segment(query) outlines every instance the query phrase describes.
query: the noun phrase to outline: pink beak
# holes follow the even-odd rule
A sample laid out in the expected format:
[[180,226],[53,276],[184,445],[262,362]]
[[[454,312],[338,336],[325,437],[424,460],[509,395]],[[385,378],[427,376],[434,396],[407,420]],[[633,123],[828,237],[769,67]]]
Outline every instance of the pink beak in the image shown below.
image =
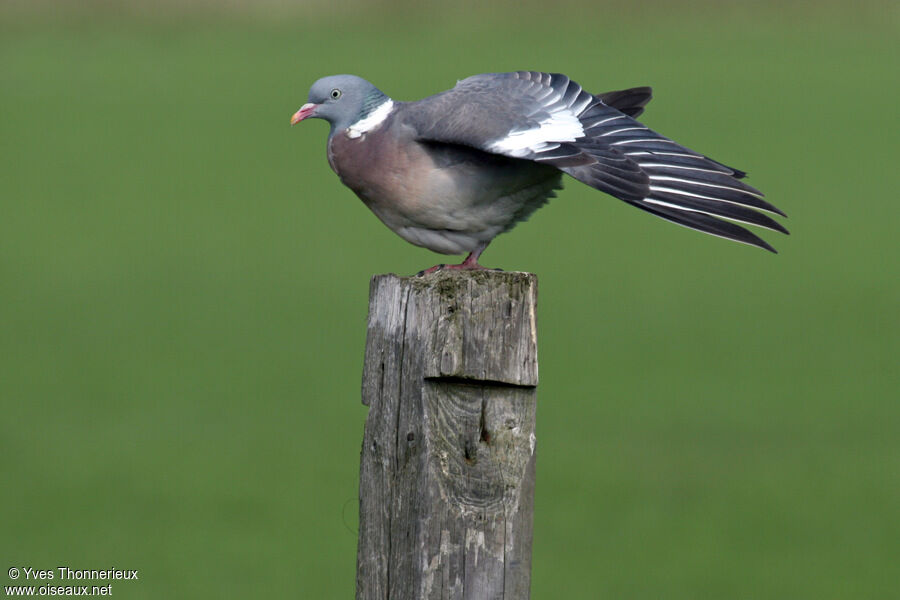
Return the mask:
[[297,112],[293,114],[290,122],[292,126],[299,122],[311,116],[312,114],[319,105],[314,103],[307,103],[302,106]]

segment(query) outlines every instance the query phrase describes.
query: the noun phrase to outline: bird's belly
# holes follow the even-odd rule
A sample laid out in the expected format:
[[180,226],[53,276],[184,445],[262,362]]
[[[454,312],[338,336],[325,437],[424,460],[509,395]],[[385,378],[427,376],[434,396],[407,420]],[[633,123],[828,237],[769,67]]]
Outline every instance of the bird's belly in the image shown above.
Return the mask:
[[407,241],[442,253],[455,254],[470,251],[523,220],[544,203],[560,185],[560,173],[554,169],[520,161],[492,158],[482,153],[454,153],[453,157],[417,143],[402,144],[386,139],[367,144],[365,138],[352,139],[341,134],[334,136],[329,146],[329,162],[344,184],[353,190],[381,221]]

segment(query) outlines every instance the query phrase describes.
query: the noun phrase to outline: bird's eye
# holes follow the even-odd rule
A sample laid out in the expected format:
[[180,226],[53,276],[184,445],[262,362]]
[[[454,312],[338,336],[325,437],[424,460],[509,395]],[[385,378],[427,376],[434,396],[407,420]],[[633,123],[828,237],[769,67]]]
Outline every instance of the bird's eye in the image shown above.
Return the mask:
[[339,99],[342,93],[339,89],[333,89],[331,92],[331,98],[333,99]]

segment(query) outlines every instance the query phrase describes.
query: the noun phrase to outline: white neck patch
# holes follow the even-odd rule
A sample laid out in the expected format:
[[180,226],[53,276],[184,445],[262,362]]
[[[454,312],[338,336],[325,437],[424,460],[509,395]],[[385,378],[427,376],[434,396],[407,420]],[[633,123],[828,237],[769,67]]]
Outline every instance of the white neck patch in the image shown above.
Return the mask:
[[370,131],[375,129],[386,119],[393,109],[393,101],[388,99],[374,110],[366,117],[347,127],[347,135],[351,138],[357,138]]

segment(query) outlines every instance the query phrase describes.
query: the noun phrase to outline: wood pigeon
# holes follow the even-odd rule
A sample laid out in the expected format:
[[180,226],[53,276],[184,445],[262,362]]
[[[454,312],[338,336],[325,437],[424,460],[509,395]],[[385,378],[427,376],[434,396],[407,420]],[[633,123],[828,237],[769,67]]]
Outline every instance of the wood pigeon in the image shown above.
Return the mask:
[[652,130],[636,120],[651,97],[651,88],[643,87],[592,95],[565,75],[524,71],[475,75],[460,81],[450,90],[413,102],[394,101],[366,80],[352,75],[334,75],[317,80],[310,89],[309,100],[291,118],[292,125],[308,118],[323,118],[331,124],[327,147],[328,162],[344,184],[354,191],[381,221],[406,241],[442,254],[469,254],[461,264],[446,268],[481,269],[477,259],[493,239],[528,218],[562,187],[562,173],[656,216],[699,231],[776,252],[769,244],[734,222],[749,224],[788,234],[786,228],[761,211],[786,216],[763,198],[763,193],[739,180],[747,174],[686,148]]

